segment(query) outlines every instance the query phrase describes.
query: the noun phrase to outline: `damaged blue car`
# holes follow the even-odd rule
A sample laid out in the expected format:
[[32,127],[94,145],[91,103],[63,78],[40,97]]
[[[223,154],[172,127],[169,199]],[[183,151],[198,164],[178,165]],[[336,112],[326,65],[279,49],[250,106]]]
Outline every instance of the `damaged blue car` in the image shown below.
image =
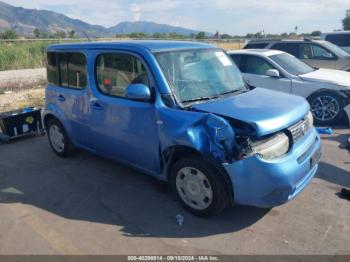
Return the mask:
[[47,69],[48,83],[46,91],[46,107],[44,118],[50,144],[54,152],[61,157],[68,157],[74,148],[80,148],[101,156],[113,159],[162,180],[170,182],[179,200],[185,208],[197,215],[207,216],[219,213],[232,203],[262,207],[273,207],[291,200],[307,186],[316,173],[321,155],[320,139],[313,125],[313,120],[307,100],[296,96],[260,88],[253,89],[245,83],[240,72],[224,51],[211,45],[191,42],[159,41],[124,41],[118,42],[53,45],[48,48],[47,59]]

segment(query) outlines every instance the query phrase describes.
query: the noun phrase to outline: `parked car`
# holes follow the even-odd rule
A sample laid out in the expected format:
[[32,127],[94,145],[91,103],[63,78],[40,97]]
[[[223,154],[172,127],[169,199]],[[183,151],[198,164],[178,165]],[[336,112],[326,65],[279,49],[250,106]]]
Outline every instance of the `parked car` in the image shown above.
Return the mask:
[[306,63],[314,67],[319,68],[325,68],[341,70],[346,71],[350,71],[350,54],[349,54],[339,47],[327,41],[317,40],[302,39],[300,40],[264,40],[250,41],[243,49],[271,49],[283,51],[288,53],[300,59]]
[[350,53],[350,31],[336,31],[338,32],[325,33],[321,34],[321,39],[324,40],[328,41],[340,47],[346,51],[348,53]]
[[162,180],[170,182],[182,205],[195,214],[205,216],[219,213],[231,203],[265,207],[271,207],[282,204],[298,195],[310,182],[317,170],[320,159],[320,139],[313,125],[313,120],[307,101],[300,97],[259,88],[250,91],[243,80],[241,73],[224,51],[210,45],[190,42],[152,41],[131,41],[129,42],[89,43],[54,45],[48,47],[48,83],[46,91],[46,107],[44,118],[50,144],[56,154],[66,158],[71,152],[73,147],[84,149],[96,154],[113,159]]
[[350,114],[350,109],[348,105],[350,104],[350,73],[338,70],[326,69],[317,69],[308,65],[291,55],[281,51],[276,50],[258,49],[249,49],[228,52],[243,74],[248,84],[253,86],[276,90],[301,96],[308,100],[316,123],[322,126],[327,126],[337,124],[344,122],[347,117],[346,113]]

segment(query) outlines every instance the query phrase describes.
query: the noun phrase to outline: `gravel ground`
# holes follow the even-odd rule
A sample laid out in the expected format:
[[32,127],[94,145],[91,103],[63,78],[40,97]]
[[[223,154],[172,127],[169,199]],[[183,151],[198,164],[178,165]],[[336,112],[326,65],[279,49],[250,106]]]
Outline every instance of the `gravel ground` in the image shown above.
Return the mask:
[[39,85],[46,81],[46,69],[44,68],[40,68],[38,69],[13,70],[7,71],[0,71],[0,91],[2,90],[4,91],[20,89],[25,89],[30,88],[34,86]]

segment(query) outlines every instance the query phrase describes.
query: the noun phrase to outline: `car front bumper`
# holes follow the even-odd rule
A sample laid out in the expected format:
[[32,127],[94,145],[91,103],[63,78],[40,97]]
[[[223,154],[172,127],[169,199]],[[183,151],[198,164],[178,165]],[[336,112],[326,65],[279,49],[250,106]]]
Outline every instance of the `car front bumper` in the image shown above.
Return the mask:
[[302,191],[310,182],[316,173],[321,157],[321,141],[316,131],[313,127],[304,137],[304,138],[295,144],[293,146],[289,153],[278,159],[270,161],[265,160],[258,156],[253,156],[243,160],[230,164],[223,165],[229,175],[233,188],[233,195],[234,203],[260,207],[272,207],[280,205],[292,199]]

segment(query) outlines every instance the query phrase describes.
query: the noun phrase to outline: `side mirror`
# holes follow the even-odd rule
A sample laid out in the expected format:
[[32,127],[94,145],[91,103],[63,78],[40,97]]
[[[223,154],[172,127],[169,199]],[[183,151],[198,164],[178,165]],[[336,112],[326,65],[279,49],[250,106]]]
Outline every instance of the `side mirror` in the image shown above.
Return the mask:
[[279,71],[275,69],[269,69],[268,71],[267,69],[266,75],[270,77],[279,78],[280,76]]
[[151,95],[149,87],[143,84],[131,84],[127,86],[125,93],[125,97],[131,100],[140,101],[148,101],[151,99]]

